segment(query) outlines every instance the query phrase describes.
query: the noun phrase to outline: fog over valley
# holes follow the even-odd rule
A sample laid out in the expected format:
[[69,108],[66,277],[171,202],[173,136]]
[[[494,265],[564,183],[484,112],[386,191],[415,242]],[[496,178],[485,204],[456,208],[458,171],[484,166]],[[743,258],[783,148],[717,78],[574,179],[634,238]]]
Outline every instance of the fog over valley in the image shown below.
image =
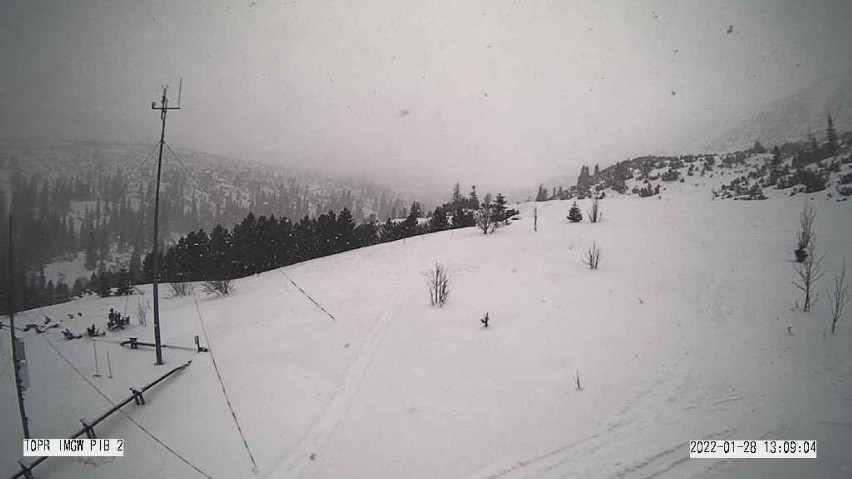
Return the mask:
[[823,79],[842,76],[849,70],[849,2],[796,2],[644,2],[640,3],[480,1],[466,2],[246,2],[55,2],[38,0],[4,2],[0,19],[0,52],[5,69],[0,84],[4,107],[0,122],[1,138],[78,139],[101,141],[155,142],[160,134],[157,114],[149,108],[166,83],[174,106],[182,77],[181,110],[170,115],[166,140],[174,145],[243,159],[302,166],[409,187],[425,185],[446,195],[452,183],[478,184],[490,190],[528,190],[553,177],[578,174],[581,164],[607,164],[639,155],[696,153],[738,120]]

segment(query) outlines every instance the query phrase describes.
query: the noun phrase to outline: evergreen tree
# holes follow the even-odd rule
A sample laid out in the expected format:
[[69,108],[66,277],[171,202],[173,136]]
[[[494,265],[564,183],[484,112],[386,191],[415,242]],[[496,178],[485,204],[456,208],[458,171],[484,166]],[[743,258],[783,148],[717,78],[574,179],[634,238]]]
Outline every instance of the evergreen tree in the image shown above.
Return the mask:
[[420,218],[424,215],[423,214],[420,204],[416,201],[414,201],[411,205],[409,212],[409,216],[413,216],[415,218]]
[[771,165],[773,168],[780,166],[782,159],[780,148],[776,145],[775,145],[772,150],[772,154]]
[[331,209],[328,213],[320,215],[316,221],[315,235],[319,256],[324,256],[336,253],[337,222],[336,214]]
[[118,272],[116,282],[116,295],[121,296],[130,295],[132,292],[131,278],[129,270],[125,267],[121,267]]
[[67,302],[70,298],[70,294],[68,286],[64,281],[60,279],[56,285],[55,294],[55,298],[56,302]]
[[451,203],[451,207],[452,211],[454,211],[462,207],[462,203],[463,199],[460,190],[460,184],[457,182],[454,186]]
[[139,284],[141,277],[141,254],[138,240],[134,244],[130,259],[129,271],[132,284]]
[[475,226],[476,224],[475,218],[473,212],[469,210],[459,210],[454,213],[452,220],[452,228],[462,228],[466,227]]
[[535,201],[538,202],[547,200],[547,195],[546,190],[542,187],[544,186],[540,184],[538,190]]
[[355,248],[359,246],[356,242],[354,233],[355,229],[355,223],[352,215],[348,208],[344,208],[338,216],[337,221],[337,251],[346,251]]
[[87,282],[83,277],[78,277],[75,281],[71,293],[75,297],[79,297],[83,295],[87,288]]
[[828,114],[827,123],[828,123],[826,133],[826,144],[825,148],[827,157],[834,156],[838,151],[839,147],[838,142],[838,138],[837,133],[834,127],[832,117]]
[[209,260],[205,269],[203,279],[206,280],[217,280],[232,278],[232,268],[228,261],[232,255],[230,251],[231,243],[231,236],[229,231],[220,225],[216,225],[210,235],[210,239]]
[[354,232],[355,240],[359,247],[369,246],[378,243],[378,228],[375,221],[371,220],[356,227]]
[[582,221],[582,213],[575,200],[570,208],[567,218],[572,222],[578,222]]
[[439,206],[435,209],[433,214],[428,224],[429,230],[435,232],[445,230],[449,228],[449,222],[446,214],[443,208]]
[[381,242],[385,242],[394,241],[401,238],[397,224],[390,218],[388,218],[381,228],[380,239],[381,237]]
[[495,198],[492,208],[494,213],[494,217],[495,221],[499,223],[504,222],[508,220],[505,195],[504,197],[501,193],[498,193]]
[[818,143],[814,135],[810,132],[810,128],[808,131],[808,136],[809,154],[810,158],[808,164],[819,160],[819,152],[820,154]]
[[582,165],[580,173],[577,180],[577,184],[576,184],[578,193],[581,197],[590,196],[590,188],[592,183],[592,179],[589,173],[589,169],[587,165]]
[[416,234],[418,225],[418,218],[416,214],[419,210],[419,203],[417,206],[417,210],[415,210],[413,204],[411,211],[404,221],[398,225],[399,233],[400,238],[405,238]]
[[480,205],[476,192],[476,188],[473,184],[472,189],[472,190],[470,194],[468,207],[473,210],[475,210],[479,209]]
[[110,275],[105,266],[104,262],[102,260],[99,265],[97,273],[93,273],[93,280],[95,291],[100,297],[109,297],[111,293],[112,284]]

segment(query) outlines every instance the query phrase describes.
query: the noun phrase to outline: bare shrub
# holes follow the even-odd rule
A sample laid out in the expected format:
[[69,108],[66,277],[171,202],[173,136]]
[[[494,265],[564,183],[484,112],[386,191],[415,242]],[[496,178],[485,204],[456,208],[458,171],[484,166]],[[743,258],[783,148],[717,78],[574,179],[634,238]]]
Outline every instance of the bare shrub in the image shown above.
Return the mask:
[[477,227],[481,229],[485,235],[494,231],[498,225],[498,221],[491,205],[491,204],[486,203],[475,213],[475,219]]
[[214,280],[204,281],[202,285],[202,290],[207,293],[212,294],[216,294],[222,296],[226,296],[233,292],[234,288],[233,283],[231,279],[225,279],[221,280]]
[[178,297],[187,296],[193,293],[194,289],[193,283],[189,282],[173,282],[169,284],[174,297]]
[[798,236],[797,249],[794,251],[797,263],[803,263],[808,255],[808,247],[814,235],[813,230],[813,226],[816,215],[816,209],[806,202],[800,215],[800,230]]
[[595,197],[592,204],[592,208],[587,214],[591,222],[596,223],[602,221],[603,216],[602,211],[599,205],[599,199]]
[[843,316],[844,309],[849,300],[849,286],[845,282],[845,276],[846,270],[844,257],[840,275],[834,276],[834,285],[835,287],[833,291],[827,291],[830,303],[829,305],[832,316],[832,327],[831,331],[834,335],[836,328],[837,321]]
[[591,269],[594,270],[598,268],[600,258],[601,250],[597,247],[596,243],[592,243],[594,244],[588,249],[584,258],[583,263]]
[[147,299],[143,298],[138,298],[136,305],[136,312],[138,324],[141,326],[147,326],[147,317],[150,310],[150,303]]
[[792,281],[793,285],[803,292],[805,296],[802,308],[803,311],[808,312],[818,299],[818,293],[813,292],[815,284],[824,274],[822,270],[822,263],[824,256],[817,258],[817,252],[818,244],[815,236],[811,233],[808,240],[808,245],[805,251],[805,258],[801,264],[796,265],[795,269],[799,277],[799,281]]
[[436,263],[435,268],[429,271],[428,282],[430,298],[430,302],[432,306],[443,306],[447,299],[450,292],[450,278],[447,268],[440,263]]

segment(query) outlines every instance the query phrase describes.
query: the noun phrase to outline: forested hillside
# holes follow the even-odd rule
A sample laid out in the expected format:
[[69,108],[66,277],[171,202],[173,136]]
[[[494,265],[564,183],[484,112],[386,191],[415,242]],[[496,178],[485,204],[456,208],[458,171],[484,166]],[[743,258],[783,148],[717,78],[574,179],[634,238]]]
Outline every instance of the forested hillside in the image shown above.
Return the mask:
[[[67,142],[3,141],[0,145],[0,231],[4,252],[9,242],[8,217],[13,214],[14,271],[18,309],[59,302],[81,292],[95,270],[139,269],[140,259],[151,248],[157,153],[156,145]],[[164,154],[160,200],[160,236],[167,245],[191,231],[201,229],[212,230],[216,224],[228,228],[240,222],[250,212],[260,215],[285,215],[292,218],[313,217],[325,211],[348,209],[357,223],[371,217],[380,219],[406,215],[409,201],[390,189],[368,182],[334,180],[303,170],[297,170],[255,162],[242,161],[185,149],[173,149],[167,145]],[[8,288],[8,257],[4,254],[0,262],[0,293],[5,299]],[[66,264],[68,269],[45,272],[45,266]],[[2,309],[7,309],[7,301],[2,299]]]

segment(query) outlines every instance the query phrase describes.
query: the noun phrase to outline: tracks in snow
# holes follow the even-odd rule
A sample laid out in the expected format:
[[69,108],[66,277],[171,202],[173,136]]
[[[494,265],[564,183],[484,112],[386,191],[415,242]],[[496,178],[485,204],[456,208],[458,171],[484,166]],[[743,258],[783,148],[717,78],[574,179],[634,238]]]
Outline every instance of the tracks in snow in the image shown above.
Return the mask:
[[[568,477],[591,477],[612,479],[631,478],[651,479],[666,476],[672,470],[689,460],[687,440],[672,439],[676,434],[656,438],[663,441],[656,450],[631,441],[631,438],[643,437],[642,431],[657,426],[660,418],[653,414],[648,415],[645,411],[654,411],[654,405],[668,400],[677,384],[677,377],[670,374],[649,383],[647,387],[631,398],[602,425],[602,430],[596,434],[580,439],[539,455],[525,458],[512,458],[494,463],[465,476],[464,479],[552,479]],[[736,433],[736,429],[722,429],[699,439],[730,438]]]
[[[540,479],[572,477],[604,477],[608,479],[635,478],[649,479],[661,477],[673,469],[689,460],[688,445],[686,441],[679,441],[651,454],[637,457],[626,463],[616,462],[619,455],[630,454],[632,446],[618,439],[622,436],[618,424],[596,435],[573,442],[555,450],[533,458],[494,464],[464,478],[467,479],[518,479],[533,478]],[[736,429],[724,429],[705,436],[699,439],[713,439],[730,438],[736,433]]]
[[391,320],[395,317],[400,309],[405,294],[401,291],[394,294],[380,317],[373,325],[358,356],[349,368],[342,382],[331,401],[317,420],[294,448],[288,454],[277,459],[262,477],[269,477],[277,473],[280,477],[294,478],[311,458],[325,443],[341,422],[351,404],[357,396],[372,362],[381,345]]

